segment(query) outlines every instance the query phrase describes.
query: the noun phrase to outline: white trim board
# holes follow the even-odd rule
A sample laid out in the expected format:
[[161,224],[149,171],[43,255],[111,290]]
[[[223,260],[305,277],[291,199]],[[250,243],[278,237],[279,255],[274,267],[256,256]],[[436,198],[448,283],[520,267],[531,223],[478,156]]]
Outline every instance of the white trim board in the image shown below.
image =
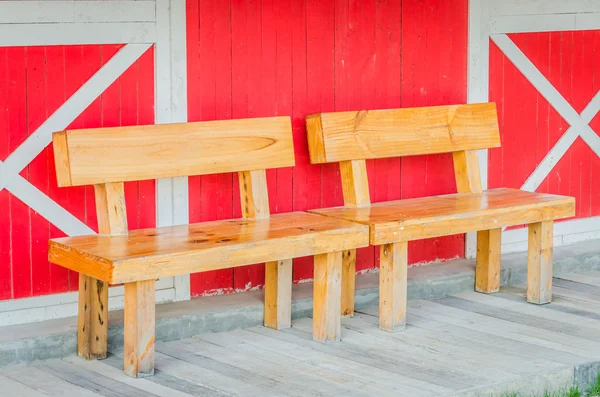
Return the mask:
[[[577,138],[581,137],[599,157],[600,155],[600,137],[589,127],[589,123],[600,109],[600,91],[594,97],[581,114],[577,113],[511,40],[506,33],[582,30],[593,30],[600,29],[600,2],[595,0],[505,0],[501,1],[489,0],[469,0],[468,83],[468,103],[489,102],[489,43],[490,37],[507,57],[571,126],[564,134],[528,178],[521,189],[535,191]],[[579,229],[587,219],[581,219],[557,223],[555,231],[555,244],[560,245],[588,239],[600,235],[600,222],[588,219],[592,229]],[[510,251],[527,250],[526,231],[520,230],[512,230],[503,232],[503,252]],[[484,188],[488,186],[488,151],[481,151],[479,158]],[[476,237],[474,233],[467,233],[465,255],[468,259],[476,256]]]

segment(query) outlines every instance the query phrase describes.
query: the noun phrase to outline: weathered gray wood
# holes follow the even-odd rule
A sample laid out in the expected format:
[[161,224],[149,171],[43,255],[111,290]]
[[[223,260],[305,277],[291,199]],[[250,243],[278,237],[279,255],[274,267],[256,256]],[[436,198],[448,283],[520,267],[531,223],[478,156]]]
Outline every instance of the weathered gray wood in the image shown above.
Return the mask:
[[425,316],[429,314],[434,316],[441,321],[474,329],[534,344],[559,351],[567,352],[591,359],[596,359],[600,353],[600,344],[563,334],[495,318],[454,308],[433,302],[421,301],[414,301],[412,307],[421,310]]
[[600,287],[600,271],[594,270],[590,270],[592,271],[588,271],[577,273],[571,273],[564,275],[557,276],[557,278],[574,281],[580,283],[591,285],[598,287]]
[[[189,381],[181,377],[174,376],[155,368],[155,372],[154,376],[146,378],[147,380],[170,389],[181,392],[187,395],[199,397],[227,397],[233,395],[231,394],[212,389]],[[122,351],[121,354],[112,354],[101,362],[123,371],[123,362]]]
[[562,278],[555,278],[553,281],[553,285],[567,289],[586,293],[587,294],[598,296],[598,300],[600,301],[600,287],[593,285],[583,283]]
[[[100,397],[101,395],[76,385],[70,383],[49,373],[39,369],[37,366],[29,366],[25,368],[20,366],[3,368],[0,375],[8,377],[29,387],[44,393],[46,395],[60,397]],[[1,386],[0,390],[5,391]],[[80,359],[78,360],[85,361]]]
[[3,396],[35,397],[48,397],[43,393],[33,389],[21,383],[9,378],[0,375],[0,389]]
[[80,366],[61,360],[50,360],[39,366],[40,369],[48,372],[55,376],[60,378],[70,383],[84,388],[106,397],[145,397],[154,395],[131,386],[114,380],[105,376],[88,371]]

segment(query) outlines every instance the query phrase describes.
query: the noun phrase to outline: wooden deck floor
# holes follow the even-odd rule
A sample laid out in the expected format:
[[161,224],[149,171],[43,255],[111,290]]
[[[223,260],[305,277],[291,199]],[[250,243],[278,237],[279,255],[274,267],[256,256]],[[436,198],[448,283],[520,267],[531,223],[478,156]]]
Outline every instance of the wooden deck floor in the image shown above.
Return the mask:
[[517,287],[503,288],[500,293],[490,296],[469,292],[435,301],[409,301],[407,330],[392,335],[377,328],[377,308],[369,309],[343,320],[343,342],[322,344],[311,341],[311,319],[295,320],[291,329],[276,331],[261,327],[216,334],[203,334],[191,339],[157,344],[156,376],[144,379],[130,379],[122,373],[122,352],[116,351],[106,360],[88,362],[75,357],[38,363],[27,367],[17,366],[0,369],[0,395],[25,397],[60,396],[95,397],[146,396],[375,396],[425,396],[486,395],[497,386],[515,384],[524,379],[543,379],[546,373],[554,380],[572,373],[573,366],[600,360],[600,272],[586,272],[554,279],[554,303],[536,307],[524,301],[524,289]]

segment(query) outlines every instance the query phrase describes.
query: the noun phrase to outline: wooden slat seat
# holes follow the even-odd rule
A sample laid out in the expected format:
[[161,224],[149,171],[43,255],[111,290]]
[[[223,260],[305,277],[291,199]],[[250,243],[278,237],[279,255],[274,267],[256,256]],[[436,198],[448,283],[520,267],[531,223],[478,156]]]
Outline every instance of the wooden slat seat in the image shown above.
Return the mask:
[[368,245],[367,236],[368,228],[354,223],[307,213],[296,212],[271,215],[269,219],[239,219],[215,221],[168,227],[135,230],[126,235],[117,236],[97,235],[61,238],[52,240],[50,244],[50,258],[54,263],[110,283],[122,283],[246,265],[262,262],[278,261],[296,257],[315,255]]
[[568,197],[522,191],[521,190],[501,188],[475,193],[462,193],[376,203],[368,207],[342,207],[310,210],[314,213],[360,223],[370,227],[370,244],[375,245],[389,244],[402,241],[408,241],[488,229],[553,220],[573,216],[575,201],[572,197]]
[[[87,359],[107,357],[108,289],[110,283],[124,283],[124,371],[132,377],[147,376],[154,374],[155,279],[227,268],[265,262],[265,296],[264,325],[276,329],[291,327],[292,258],[313,255],[314,259],[313,339],[320,341],[340,338],[341,322],[341,278],[344,251],[369,246],[368,226],[309,213],[270,214],[266,169],[294,166],[295,160],[290,117],[263,118],[63,131],[52,134],[58,186],[94,185],[99,235],[60,238],[49,241],[49,258],[51,262],[79,272],[78,354]],[[237,172],[242,218],[133,231],[128,231],[124,181]]]
[[[527,224],[529,229],[527,301],[538,304],[547,303],[551,301],[554,220],[575,216],[575,198],[526,192],[515,189],[483,190],[479,167],[478,150],[499,147],[500,143],[496,106],[492,103],[477,104],[321,113],[306,117],[311,162],[315,164],[339,162],[345,207],[312,210],[315,213],[368,225],[370,229],[370,243],[380,247],[380,288],[379,297],[380,328],[390,331],[401,330],[406,321],[408,241],[468,232],[477,232],[476,290],[485,293],[497,292],[500,285],[501,232],[504,226]],[[452,153],[457,194],[412,199],[372,204],[370,198],[366,160],[403,156],[425,155],[437,153]],[[345,260],[342,273],[342,313],[352,315],[354,311],[355,267],[356,253],[351,250],[344,255]]]

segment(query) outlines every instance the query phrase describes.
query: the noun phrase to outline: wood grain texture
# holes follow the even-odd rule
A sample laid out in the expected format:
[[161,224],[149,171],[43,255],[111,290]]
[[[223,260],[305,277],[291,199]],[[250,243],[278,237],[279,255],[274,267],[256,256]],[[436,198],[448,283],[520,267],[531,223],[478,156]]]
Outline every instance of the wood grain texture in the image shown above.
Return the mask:
[[476,283],[475,287],[476,291],[486,293],[493,293],[499,291],[500,286],[501,254],[501,238],[502,228],[477,231],[476,278]]
[[67,142],[66,131],[62,131],[60,132],[55,132],[52,136],[55,164],[55,169],[57,177],[57,182],[59,186],[71,186],[71,179],[69,158]]
[[407,291],[408,243],[405,241],[380,246],[380,265],[379,318],[379,327],[384,330],[391,332],[399,331],[405,329],[406,319]]
[[553,221],[546,221],[529,224],[528,228],[528,262],[527,285],[527,301],[531,303],[540,304],[550,303],[552,299],[552,283],[553,249]]
[[323,254],[315,255],[314,260],[313,309],[313,340],[322,342],[341,339],[341,282],[342,260],[342,252],[333,252]]
[[458,193],[479,193],[482,191],[482,187],[478,155],[477,150],[464,150],[462,151],[454,152],[453,155],[454,170],[457,188]]
[[356,287],[355,278],[356,280],[356,250],[343,251],[342,270],[342,280],[341,311],[341,315],[350,317],[354,316],[355,291]]
[[565,218],[574,215],[574,199],[569,197],[527,192],[514,189],[493,189],[481,193],[455,194],[377,203],[365,208],[342,207],[311,210],[311,212],[356,222],[370,226],[370,243],[375,245],[469,232],[513,225]]
[[292,259],[290,259],[268,262],[265,265],[265,303],[264,326],[278,330],[291,327],[292,299]]
[[124,284],[125,297],[124,318],[124,372],[128,375],[135,378],[150,376],[154,374],[155,339],[155,279]]
[[[309,140],[311,155],[311,162],[320,163],[350,160],[382,158],[424,154],[453,152],[465,150],[484,149],[500,146],[496,108],[494,103],[379,110],[322,113],[308,117],[311,121],[307,125]],[[320,117],[320,128],[315,128],[319,124],[315,119]]]
[[132,231],[127,236],[83,236],[55,239],[50,242],[50,257],[53,263],[114,283],[138,281],[142,278],[152,279],[200,271],[212,270],[272,261],[364,247],[368,245],[368,227],[354,223],[313,214],[296,212],[272,215],[270,219],[259,220],[237,219]]
[[371,201],[370,197],[368,180],[366,164],[365,160],[352,160],[348,161],[342,161],[339,165],[345,206],[354,207],[362,207],[369,206]]
[[68,159],[64,159],[65,149],[61,148],[56,162],[59,186],[70,186],[152,179],[170,177],[219,173],[294,166],[294,157],[290,117],[285,117],[264,118],[171,124],[74,130],[58,133],[57,141],[63,146],[65,133]]
[[128,233],[128,229],[125,198],[124,185],[121,181],[116,183],[110,183],[94,185],[96,204],[96,210],[98,222],[98,229],[100,234],[109,235],[124,235]]
[[78,311],[78,355],[87,360],[107,358],[108,341],[108,283],[83,274],[79,274]]
[[239,185],[242,210],[242,214],[244,218],[255,219],[268,219],[270,215],[269,200],[266,174],[265,170],[256,170],[254,171],[244,171],[238,172]]

